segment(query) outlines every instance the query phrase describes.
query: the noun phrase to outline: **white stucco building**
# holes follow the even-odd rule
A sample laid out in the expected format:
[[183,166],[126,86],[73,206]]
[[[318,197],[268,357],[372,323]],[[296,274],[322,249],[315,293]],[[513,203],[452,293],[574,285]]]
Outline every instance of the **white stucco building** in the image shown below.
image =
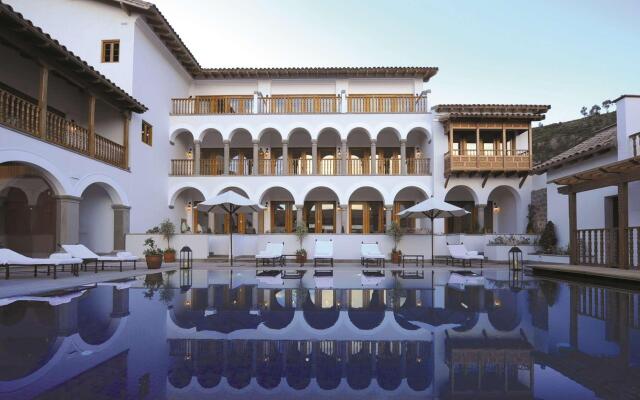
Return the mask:
[[[398,211],[433,195],[470,210],[468,218],[437,221],[433,228],[423,221],[400,221],[408,231],[400,246],[404,252],[430,255],[423,232],[436,232],[436,255],[446,255],[445,243],[460,241],[480,252],[495,235],[525,235],[532,188],[531,123],[543,119],[548,105],[429,104],[429,83],[439,71],[433,67],[278,68],[202,68],[158,9],[143,1],[90,1],[52,0],[45,9],[37,1],[9,1],[2,6],[3,38],[0,47],[6,62],[0,73],[3,98],[0,157],[4,172],[3,204],[21,211],[4,223],[0,241],[25,253],[47,253],[63,242],[81,242],[102,253],[126,247],[139,254],[145,231],[169,216],[181,233],[172,244],[174,248],[188,242],[198,258],[227,253],[228,222],[221,216],[196,213],[196,203],[226,190],[234,190],[267,206],[265,212],[241,217],[234,228],[238,233],[235,254],[252,255],[268,241],[284,241],[288,253],[298,248],[292,230],[301,222],[309,228],[308,250],[314,238],[332,236],[336,241],[336,258],[358,259],[360,241],[378,241],[385,252],[393,246],[384,233]],[[49,193],[39,201],[49,205],[46,212],[31,212],[43,192]],[[54,230],[41,229],[45,216],[56,221]],[[16,186],[17,177],[44,190]],[[9,28],[9,21],[22,27],[17,34]],[[73,143],[75,132],[82,132],[79,146]],[[74,60],[81,70],[60,60]],[[71,16],[75,24],[60,23]],[[29,225],[19,221],[29,217]]]

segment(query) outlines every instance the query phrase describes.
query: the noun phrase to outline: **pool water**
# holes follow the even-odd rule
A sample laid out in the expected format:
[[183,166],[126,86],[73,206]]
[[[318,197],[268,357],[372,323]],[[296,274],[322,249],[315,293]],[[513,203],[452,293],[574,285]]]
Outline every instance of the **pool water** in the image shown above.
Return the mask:
[[0,299],[0,399],[201,399],[206,398],[235,399],[343,398],[354,399],[471,398],[589,399],[593,398],[634,399],[640,392],[640,293],[630,289],[616,289],[590,284],[527,276],[502,269],[485,269],[480,277],[460,275],[443,269],[427,270],[414,276],[388,272],[376,280],[366,279],[358,269],[335,272],[332,288],[319,289],[311,271],[301,279],[257,280],[254,269],[180,271],[154,274],[71,289],[30,298]]

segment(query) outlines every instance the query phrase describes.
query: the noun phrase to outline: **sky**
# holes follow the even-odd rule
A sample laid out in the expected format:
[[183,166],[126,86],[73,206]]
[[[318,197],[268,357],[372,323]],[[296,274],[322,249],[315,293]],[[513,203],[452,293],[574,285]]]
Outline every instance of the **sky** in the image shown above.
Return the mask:
[[432,90],[430,104],[459,103],[519,103],[552,105],[544,124],[580,118],[579,110],[623,94],[640,94],[640,0],[465,0],[440,1],[421,0],[153,0],[203,67],[438,66],[439,72],[425,87]]

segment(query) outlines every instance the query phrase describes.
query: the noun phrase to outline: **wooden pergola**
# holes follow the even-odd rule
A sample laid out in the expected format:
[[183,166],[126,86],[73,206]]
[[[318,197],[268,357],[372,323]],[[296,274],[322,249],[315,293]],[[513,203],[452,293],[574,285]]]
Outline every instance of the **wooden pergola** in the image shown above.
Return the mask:
[[[628,183],[640,180],[640,155],[634,157],[595,168],[553,180],[555,184],[560,186],[558,192],[569,196],[569,219],[570,237],[569,248],[571,264],[605,264],[614,266],[611,260],[617,260],[616,265],[620,268],[628,269],[632,266],[638,266],[638,256],[640,252],[640,227],[629,227],[629,204]],[[606,229],[590,229],[583,232],[581,239],[588,247],[588,256],[585,260],[580,258],[579,249],[579,232],[577,228],[577,194],[610,186],[618,186],[618,225],[615,232],[604,232]],[[617,245],[612,248],[605,248],[605,234],[615,234]],[[615,252],[615,259],[604,255]],[[633,244],[634,232],[636,240]]]

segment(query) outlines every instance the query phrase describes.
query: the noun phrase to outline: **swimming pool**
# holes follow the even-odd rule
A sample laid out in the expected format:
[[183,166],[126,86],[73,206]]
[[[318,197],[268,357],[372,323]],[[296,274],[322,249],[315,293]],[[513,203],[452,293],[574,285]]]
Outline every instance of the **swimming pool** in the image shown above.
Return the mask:
[[401,275],[388,271],[377,279],[365,279],[360,270],[348,269],[335,271],[332,288],[318,288],[310,271],[299,279],[256,279],[255,269],[179,271],[146,275],[120,281],[101,283],[28,298],[0,299],[0,399],[111,398],[186,399],[213,398],[321,398],[331,396],[346,398],[468,398],[505,396],[511,398],[633,398],[639,387],[640,335],[639,292],[510,273],[505,269],[485,269],[480,276],[470,276],[439,268],[416,275]]

